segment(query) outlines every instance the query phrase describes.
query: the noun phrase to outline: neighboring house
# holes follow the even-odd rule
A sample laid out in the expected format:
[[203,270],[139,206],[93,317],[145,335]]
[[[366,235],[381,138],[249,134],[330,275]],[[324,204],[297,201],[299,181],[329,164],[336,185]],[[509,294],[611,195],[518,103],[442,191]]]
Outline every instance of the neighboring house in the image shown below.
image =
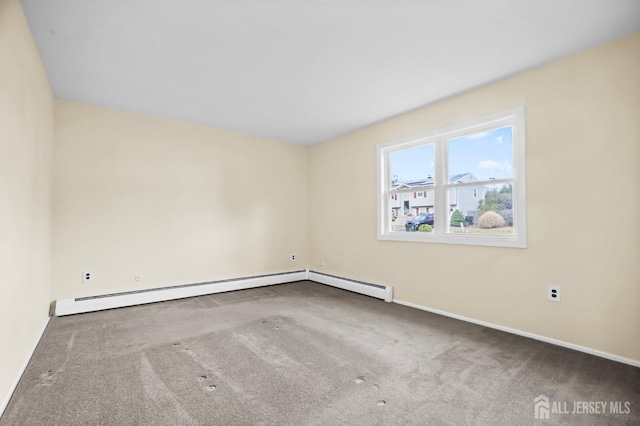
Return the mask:
[[[392,210],[392,217],[416,215],[433,212],[434,201],[433,178],[429,176],[425,179],[421,179],[409,181],[395,182],[392,185],[390,205]],[[449,195],[450,213],[457,209],[465,216],[472,216],[476,213],[479,201],[484,198],[485,192],[485,188],[483,184],[476,187],[471,187],[451,188]],[[477,181],[477,178],[471,173],[465,173],[456,175],[450,176],[450,183],[463,183]]]
[[[449,191],[450,205],[451,203],[450,210],[452,212],[457,209],[465,216],[474,216],[478,209],[478,204],[480,200],[484,199],[486,189],[484,185],[480,185],[478,186],[469,186],[457,188],[453,188]],[[450,177],[450,183],[465,183],[479,180],[471,173],[466,173],[464,174],[460,174]]]

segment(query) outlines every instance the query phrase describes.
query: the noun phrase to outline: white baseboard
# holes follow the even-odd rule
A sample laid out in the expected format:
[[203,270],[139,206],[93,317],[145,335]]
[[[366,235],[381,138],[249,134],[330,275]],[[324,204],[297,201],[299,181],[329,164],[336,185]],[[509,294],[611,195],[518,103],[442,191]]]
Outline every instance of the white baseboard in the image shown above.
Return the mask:
[[14,381],[7,394],[2,402],[0,406],[0,416],[1,418],[16,388],[32,357],[49,323],[51,317],[47,317],[47,318],[35,341],[24,362]]
[[344,278],[314,271],[308,271],[308,280],[358,293],[381,299],[391,303],[393,300],[393,287],[388,285],[373,284]]
[[637,367],[640,367],[640,360],[636,360],[616,355],[590,348],[539,335],[515,329],[510,328],[487,322],[447,312],[400,300],[394,298],[393,302],[406,306],[467,322],[517,335],[541,341],[547,343],[590,354],[596,356]]
[[61,316],[131,306],[191,297],[279,284],[307,279],[307,273],[305,269],[300,271],[288,272],[251,277],[233,279],[194,284],[190,284],[163,288],[79,298],[59,299],[55,301],[55,316]]

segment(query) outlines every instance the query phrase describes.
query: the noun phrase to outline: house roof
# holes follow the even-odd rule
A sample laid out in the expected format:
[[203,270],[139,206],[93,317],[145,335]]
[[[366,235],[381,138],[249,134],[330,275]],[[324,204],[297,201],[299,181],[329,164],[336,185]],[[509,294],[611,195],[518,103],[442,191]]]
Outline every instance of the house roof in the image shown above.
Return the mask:
[[467,172],[468,173],[459,174],[451,176],[450,177],[450,183],[453,183],[461,180],[469,175],[473,176],[472,174]]
[[[434,184],[433,176],[428,176],[427,178],[415,179],[417,180],[400,181],[392,185],[392,190],[415,189],[427,186],[430,186]],[[472,173],[468,172],[466,173],[458,174],[450,176],[449,181],[451,183],[457,182],[463,179],[469,175],[473,181],[475,177]]]

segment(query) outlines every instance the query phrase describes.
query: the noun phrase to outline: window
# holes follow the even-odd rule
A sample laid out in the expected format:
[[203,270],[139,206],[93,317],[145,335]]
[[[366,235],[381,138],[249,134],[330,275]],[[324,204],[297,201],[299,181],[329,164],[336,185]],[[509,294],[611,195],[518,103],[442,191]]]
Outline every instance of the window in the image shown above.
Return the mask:
[[[525,190],[525,152],[524,107],[517,107],[471,121],[435,130],[427,133],[378,145],[378,239],[514,247],[526,247]],[[414,232],[412,226],[405,226],[410,211],[409,206],[418,213],[433,212],[433,225],[430,232]],[[393,221],[394,207],[389,194],[402,194],[405,209],[394,213],[398,216]]]

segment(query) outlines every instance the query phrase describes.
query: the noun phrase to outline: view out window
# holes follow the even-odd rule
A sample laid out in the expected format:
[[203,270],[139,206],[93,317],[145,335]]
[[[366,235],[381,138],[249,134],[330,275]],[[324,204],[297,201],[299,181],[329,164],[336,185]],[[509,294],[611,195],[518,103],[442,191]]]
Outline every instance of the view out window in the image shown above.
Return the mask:
[[[517,247],[526,247],[524,107],[518,107],[472,121],[391,142],[378,145],[379,178],[378,238],[382,239]],[[415,216],[430,211],[428,218]]]

